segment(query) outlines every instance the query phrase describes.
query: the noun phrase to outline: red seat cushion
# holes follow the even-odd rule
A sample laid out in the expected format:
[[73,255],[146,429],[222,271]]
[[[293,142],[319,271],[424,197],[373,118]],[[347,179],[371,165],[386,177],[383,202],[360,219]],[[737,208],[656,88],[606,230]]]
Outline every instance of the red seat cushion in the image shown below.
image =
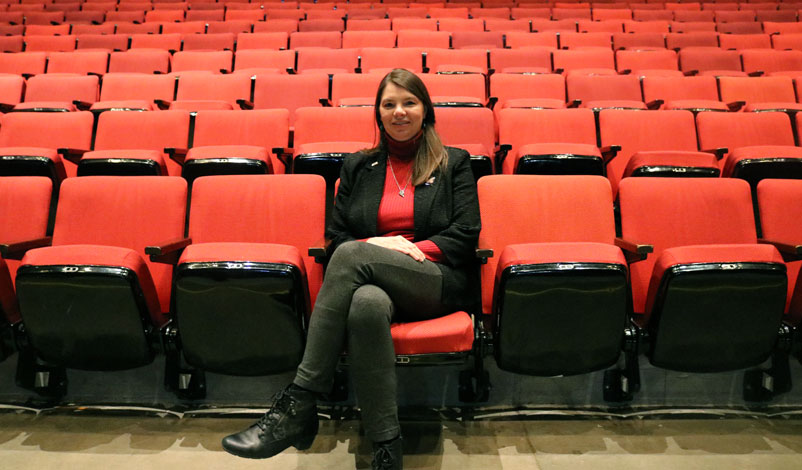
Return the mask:
[[500,281],[503,271],[510,266],[521,265],[563,263],[599,263],[627,265],[626,260],[620,248],[610,244],[590,242],[555,242],[553,243],[531,243],[506,245],[499,259],[496,272],[496,286]]
[[566,107],[565,101],[561,99],[551,98],[516,98],[504,101],[502,109],[511,108],[558,109]]
[[662,279],[666,272],[674,266],[711,263],[740,263],[744,262],[757,263],[783,263],[782,257],[776,248],[772,245],[746,244],[724,244],[722,245],[697,245],[669,248],[663,251],[655,263],[648,289],[645,312],[647,317],[651,314]]
[[469,315],[465,312],[460,311],[443,317],[423,321],[404,323],[395,323],[391,325],[391,332],[396,355],[402,355],[428,354],[460,352],[470,351],[474,340],[473,324]]
[[146,111],[157,110],[152,101],[144,100],[107,100],[94,103],[89,109],[91,110],[148,110]]
[[627,109],[646,110],[647,108],[644,102],[631,100],[590,100],[592,101],[583,102],[581,107],[585,108],[596,109],[608,108],[617,109]]
[[368,142],[317,142],[302,144],[295,148],[295,155],[300,155],[322,153],[353,153],[368,148],[372,148],[373,144]]
[[272,168],[269,154],[267,149],[263,147],[247,145],[216,145],[212,146],[207,146],[195,147],[189,150],[186,158],[186,162],[202,159],[243,159],[263,161],[266,164],[268,169]]
[[718,169],[718,163],[716,157],[711,153],[686,151],[646,151],[642,152],[637,152],[631,156],[624,171],[623,176],[628,178],[638,168],[650,166],[685,167]]
[[179,265],[189,263],[226,261],[239,262],[278,263],[293,265],[300,269],[304,279],[306,279],[306,271],[304,261],[299,251],[296,247],[288,245],[265,243],[219,242],[212,242],[188,246],[183,252],[179,260]]
[[165,323],[167,316],[161,312],[160,303],[151,274],[145,261],[136,251],[126,248],[96,245],[62,245],[40,248],[28,251],[23,258],[21,266],[102,266],[126,268],[130,270],[135,274],[143,293],[150,317],[156,326],[160,326]]
[[174,110],[201,111],[199,110],[231,110],[235,109],[231,103],[220,100],[179,100],[172,102],[169,109]]
[[670,110],[692,110],[696,109],[705,110],[710,110],[729,111],[728,105],[720,101],[710,100],[670,100],[664,102],[663,109]]
[[750,146],[731,149],[722,172],[722,177],[731,177],[736,167],[741,160],[780,158],[793,158],[802,159],[802,148],[789,146],[771,145],[762,145],[760,146]]
[[163,153],[155,150],[138,150],[129,149],[125,150],[104,150],[87,152],[82,156],[82,160],[121,159],[121,160],[128,159],[135,160],[152,161],[157,163],[160,169],[160,175],[167,175],[167,171]]
[[24,102],[14,106],[14,110],[23,110],[46,109],[53,109],[64,110],[68,112],[76,111],[76,107],[73,103],[66,101],[37,101],[35,102]]

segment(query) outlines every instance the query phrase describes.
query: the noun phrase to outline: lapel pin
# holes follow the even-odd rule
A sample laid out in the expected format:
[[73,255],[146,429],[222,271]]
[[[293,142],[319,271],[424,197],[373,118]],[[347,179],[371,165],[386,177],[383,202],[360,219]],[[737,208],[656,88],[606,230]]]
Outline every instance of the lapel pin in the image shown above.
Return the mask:
[[427,180],[426,185],[430,185],[434,183],[435,179],[435,177],[433,176]]
[[374,161],[371,165],[372,167],[378,165],[378,161]]

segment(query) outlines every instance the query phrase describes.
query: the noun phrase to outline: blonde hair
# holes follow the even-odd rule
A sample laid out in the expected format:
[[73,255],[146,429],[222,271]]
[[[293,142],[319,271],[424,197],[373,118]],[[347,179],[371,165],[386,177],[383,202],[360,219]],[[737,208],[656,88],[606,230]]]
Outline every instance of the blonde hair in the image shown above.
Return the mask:
[[438,168],[443,169],[447,165],[448,157],[445,147],[435,129],[435,121],[434,108],[429,94],[421,79],[413,73],[405,69],[394,69],[386,75],[380,83],[377,92],[374,110],[375,119],[380,131],[379,142],[377,146],[365,152],[372,153],[386,152],[388,148],[387,139],[380,117],[380,107],[382,96],[387,85],[391,83],[410,92],[423,104],[425,112],[422,124],[422,134],[413,165],[411,183],[415,186],[419,185],[428,180]]

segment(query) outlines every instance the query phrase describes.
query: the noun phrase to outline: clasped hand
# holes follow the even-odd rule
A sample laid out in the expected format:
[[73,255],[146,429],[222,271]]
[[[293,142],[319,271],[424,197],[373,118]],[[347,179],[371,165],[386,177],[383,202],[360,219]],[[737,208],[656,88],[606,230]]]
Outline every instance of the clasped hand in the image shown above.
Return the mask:
[[399,236],[383,237],[373,237],[366,240],[365,242],[400,252],[408,255],[417,261],[422,262],[426,259],[422,251],[413,243],[402,236],[398,235]]

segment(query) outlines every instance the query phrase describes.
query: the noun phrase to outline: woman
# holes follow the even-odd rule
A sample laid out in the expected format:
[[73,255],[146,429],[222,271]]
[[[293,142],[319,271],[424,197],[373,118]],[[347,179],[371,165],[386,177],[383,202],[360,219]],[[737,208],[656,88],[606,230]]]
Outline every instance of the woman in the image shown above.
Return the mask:
[[223,447],[232,454],[253,458],[268,458],[291,446],[304,450],[310,446],[318,430],[316,398],[330,391],[338,358],[347,345],[355,389],[366,433],[374,443],[373,469],[402,469],[402,454],[396,400],[395,356],[390,331],[390,321],[415,321],[433,318],[475,305],[478,290],[473,273],[474,253],[480,227],[476,188],[466,151],[444,147],[434,129],[434,108],[425,86],[417,76],[407,70],[395,69],[380,82],[375,103],[375,118],[381,133],[378,147],[360,152],[345,159],[331,222],[327,230],[331,258],[312,314],[305,352],[293,383],[275,396],[271,410],[251,428],[223,439]]

